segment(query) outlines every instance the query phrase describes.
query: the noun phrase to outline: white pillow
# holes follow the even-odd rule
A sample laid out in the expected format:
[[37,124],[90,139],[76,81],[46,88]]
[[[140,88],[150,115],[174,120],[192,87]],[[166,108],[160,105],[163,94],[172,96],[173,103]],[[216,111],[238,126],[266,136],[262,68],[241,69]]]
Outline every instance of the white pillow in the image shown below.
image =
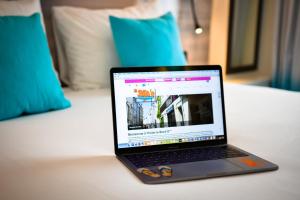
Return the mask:
[[41,22],[43,26],[44,29],[43,14],[42,16],[40,1],[38,0],[30,0],[6,1],[0,0],[0,16],[29,16],[35,13],[40,13],[41,15]]
[[67,7],[53,7],[53,16],[54,30],[59,61],[60,78],[73,89],[79,90],[84,89],[104,88],[109,86],[109,71],[111,67],[115,67],[120,65],[116,52],[113,41],[111,29],[109,22],[109,15],[131,18],[147,18],[156,17],[162,14],[155,4],[151,3],[145,3],[123,9],[110,9],[92,10],[83,8]]

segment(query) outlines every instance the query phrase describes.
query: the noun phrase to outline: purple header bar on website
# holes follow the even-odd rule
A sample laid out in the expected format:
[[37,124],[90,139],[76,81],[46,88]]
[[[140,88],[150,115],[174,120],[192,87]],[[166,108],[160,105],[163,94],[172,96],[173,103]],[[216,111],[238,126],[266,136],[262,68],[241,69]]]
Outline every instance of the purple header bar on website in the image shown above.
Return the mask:
[[155,78],[145,79],[127,79],[126,78],[125,83],[139,83],[156,82],[168,82],[185,81],[208,81],[212,78],[210,76],[206,76],[204,77],[195,77],[179,78],[159,78],[153,79]]

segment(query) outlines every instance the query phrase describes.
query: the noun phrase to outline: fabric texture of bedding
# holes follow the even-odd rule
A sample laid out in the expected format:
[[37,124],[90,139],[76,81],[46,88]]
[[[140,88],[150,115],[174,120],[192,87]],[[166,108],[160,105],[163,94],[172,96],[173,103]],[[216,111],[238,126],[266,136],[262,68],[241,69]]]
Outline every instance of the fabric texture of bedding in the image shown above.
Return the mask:
[[0,80],[1,84],[0,91],[0,120],[12,118],[24,114],[30,114],[44,112],[51,110],[61,109],[69,107],[70,103],[64,96],[58,80],[52,67],[52,63],[50,54],[46,39],[46,37],[41,25],[40,14],[37,13],[31,16],[4,16],[0,17],[0,53],[1,57],[0,62]]
[[60,79],[72,88],[78,90],[82,89],[101,88],[109,87],[109,77],[107,76],[110,68],[120,66],[120,62],[117,56],[113,41],[112,34],[108,19],[109,15],[131,18],[147,18],[160,16],[161,12],[157,8],[155,4],[149,3],[145,4],[141,4],[123,9],[106,9],[94,10],[82,8],[68,7],[53,7],[53,13],[54,31],[55,35],[59,60],[60,66]]
[[169,12],[157,18],[147,19],[136,19],[120,18],[112,16],[109,17],[111,27],[115,46],[117,50],[122,66],[126,67],[133,66],[175,66],[186,65],[186,61],[183,52],[180,39],[179,30],[177,26],[176,21],[171,12]]
[[70,90],[65,90],[66,96],[73,102],[73,108],[69,109],[42,114],[29,116],[0,122],[0,199],[28,200],[81,199],[97,200],[102,199],[198,199],[206,200],[219,199],[237,199],[250,200],[254,199],[275,200],[281,200],[300,199],[300,173],[300,137],[299,133],[300,127],[300,93],[260,87],[250,86],[225,84],[225,99],[228,136],[229,143],[269,160],[279,165],[279,170],[271,172],[174,183],[158,185],[146,185],[142,183],[119,161],[114,157],[112,120],[110,90],[96,90],[75,92]]

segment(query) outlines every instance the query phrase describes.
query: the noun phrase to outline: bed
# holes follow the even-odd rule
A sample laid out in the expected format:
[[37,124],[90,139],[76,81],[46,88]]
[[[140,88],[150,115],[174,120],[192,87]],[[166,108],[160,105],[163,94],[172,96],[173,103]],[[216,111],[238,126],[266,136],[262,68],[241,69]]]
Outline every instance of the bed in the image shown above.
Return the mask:
[[142,183],[123,165],[114,157],[110,91],[106,89],[75,92],[65,88],[65,94],[71,101],[73,105],[70,109],[35,115],[28,116],[0,122],[0,200],[70,199],[74,200],[79,199],[171,199],[281,199],[300,199],[300,159],[300,122],[300,93],[254,86],[225,84],[225,98],[229,143],[258,155],[279,165],[279,170],[271,172],[209,179],[158,185],[146,185]]
[[[217,178],[158,185],[146,185],[141,183],[114,155],[110,89],[101,89],[81,91],[74,91],[68,88],[64,88],[65,95],[72,103],[72,108],[40,114],[26,116],[0,122],[0,199],[7,200],[44,200],[119,199],[252,199],[300,199],[300,160],[300,137],[299,133],[300,125],[300,93],[286,91],[262,87],[230,84],[225,84],[225,100],[229,143],[239,147],[273,162],[279,165],[279,170],[265,173]],[[133,4],[134,0],[120,1],[122,0],[103,1],[89,0],[85,1],[75,0],[43,0],[42,5],[44,18],[49,44],[56,69],[59,64],[53,36],[50,12],[53,5],[68,5],[92,8],[123,7]]]

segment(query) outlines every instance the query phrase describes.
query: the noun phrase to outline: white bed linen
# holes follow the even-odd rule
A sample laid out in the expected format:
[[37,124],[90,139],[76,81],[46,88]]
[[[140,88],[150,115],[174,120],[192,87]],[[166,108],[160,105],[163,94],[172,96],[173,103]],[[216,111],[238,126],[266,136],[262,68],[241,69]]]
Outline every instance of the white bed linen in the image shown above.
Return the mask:
[[291,92],[254,86],[225,85],[225,98],[229,143],[258,155],[279,165],[279,171],[256,174],[217,178],[159,185],[147,185],[143,184],[113,156],[113,138],[110,94],[109,90],[101,90],[74,92],[66,89],[66,96],[71,100],[73,105],[71,109],[24,117],[0,122],[0,200],[66,199],[74,200],[81,199],[96,200],[109,199],[248,199],[300,199],[300,93]]

